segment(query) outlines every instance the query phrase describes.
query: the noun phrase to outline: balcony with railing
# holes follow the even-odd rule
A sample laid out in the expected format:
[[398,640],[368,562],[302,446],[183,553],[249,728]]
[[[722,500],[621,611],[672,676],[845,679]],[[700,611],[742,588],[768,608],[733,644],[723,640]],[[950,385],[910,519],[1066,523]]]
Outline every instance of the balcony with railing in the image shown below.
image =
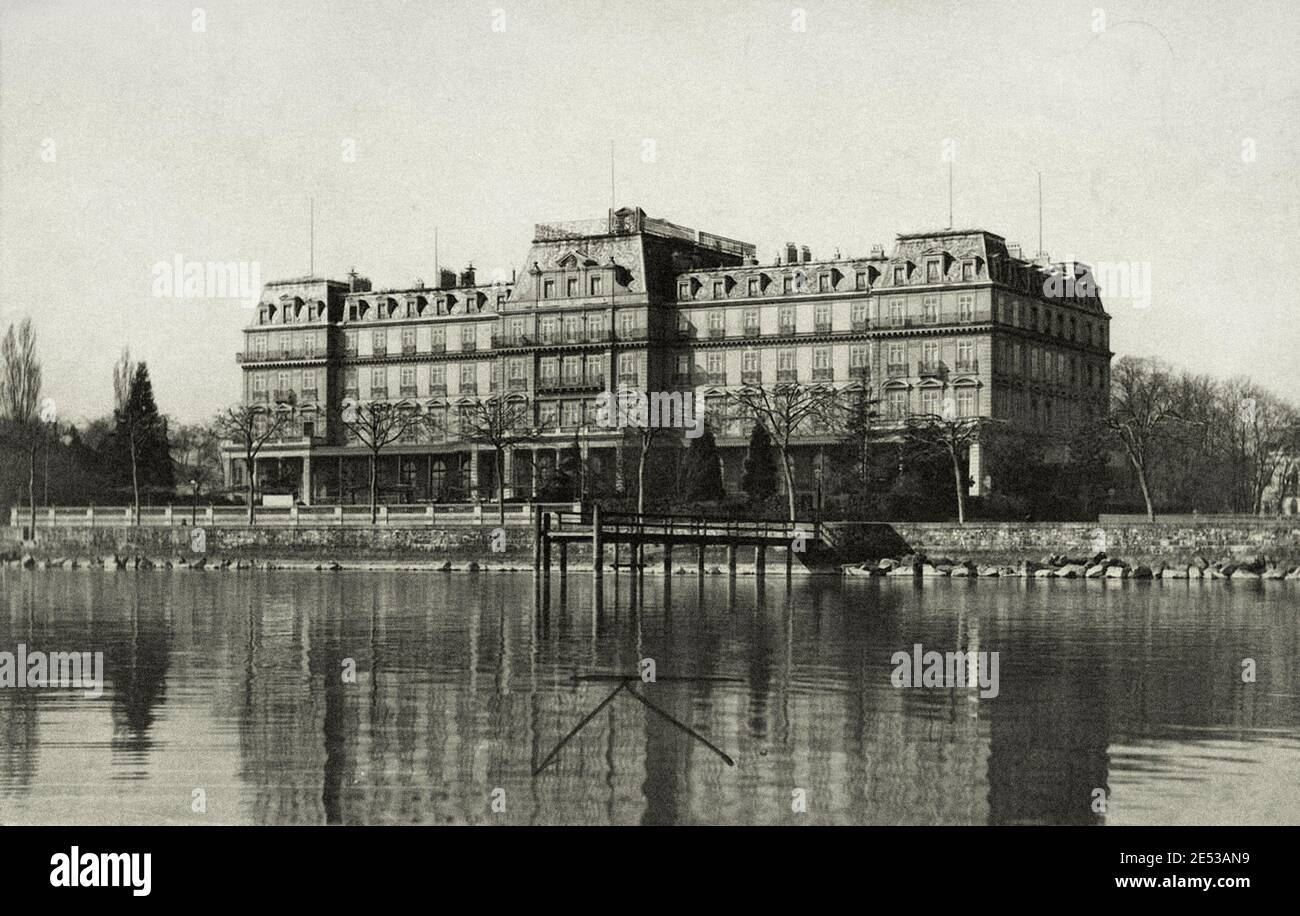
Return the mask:
[[743,329],[743,335],[748,338],[752,338],[760,336],[761,330],[758,325],[745,325]]
[[860,319],[851,321],[851,330],[855,332],[864,332],[868,330],[870,325],[869,321],[865,319]]
[[899,378],[907,376],[907,363],[888,363],[886,367],[887,376],[890,378]]
[[979,372],[979,363],[976,357],[971,359],[957,359],[954,365],[954,371],[960,373],[973,374]]
[[849,370],[850,377],[856,379],[866,379],[870,378],[870,370],[868,365],[860,365],[858,366],[851,366]]
[[828,334],[832,332],[832,323],[828,321],[826,322],[819,322],[814,324],[814,333],[819,334]]
[[477,342],[473,339],[466,339],[461,341],[461,347],[460,345],[461,352],[475,352],[477,348]]
[[725,386],[727,383],[727,377],[725,372],[705,373],[705,384],[715,386]]
[[274,400],[278,403],[294,403],[296,400],[296,393],[291,389],[276,389],[273,393]]
[[478,391],[478,386],[476,382],[461,382],[460,387],[460,394],[465,395],[477,395]]
[[941,361],[933,360],[923,360],[918,363],[918,376],[924,378],[939,378],[944,377],[947,373],[946,367]]
[[715,327],[710,327],[708,330],[708,337],[711,339],[720,339],[725,337],[725,328]]
[[388,389],[385,387],[372,387],[369,392],[369,397],[372,399],[387,399],[388,395]]
[[762,375],[761,370],[742,370],[741,377],[742,384],[749,385],[757,385],[762,383]]
[[812,368],[812,379],[815,381],[832,381],[834,376],[832,368]]
[[372,347],[372,356],[387,356],[387,348],[386,344],[378,344],[373,346]]
[[620,388],[638,388],[640,384],[639,376],[635,374],[620,374],[618,377],[618,384]]
[[401,397],[414,397],[418,396],[418,386],[413,384],[409,385],[401,385],[399,389],[399,393]]
[[778,333],[780,336],[787,337],[795,336],[797,332],[795,324],[781,324],[778,328]]
[[538,381],[538,391],[563,391],[602,390],[605,384],[603,373],[590,373],[588,374],[564,374],[557,376],[544,377]]
[[269,393],[264,389],[262,390],[254,390],[252,393],[252,400],[255,402],[266,403],[269,399]]
[[430,383],[428,387],[428,393],[430,396],[441,397],[445,397],[447,394],[447,386],[445,382],[440,383]]
[[507,380],[507,387],[511,390],[526,390],[528,386],[528,381],[526,377],[512,377]]
[[621,341],[646,340],[648,336],[648,332],[646,327],[633,327],[631,328],[619,328],[617,335],[617,339]]
[[798,373],[796,369],[777,369],[777,383],[793,383],[798,381]]
[[442,354],[446,352],[446,346],[445,341],[433,341],[431,343],[429,352],[436,354]]
[[401,351],[403,355],[413,355],[417,352],[416,345],[413,341],[412,343],[403,343],[401,346]]

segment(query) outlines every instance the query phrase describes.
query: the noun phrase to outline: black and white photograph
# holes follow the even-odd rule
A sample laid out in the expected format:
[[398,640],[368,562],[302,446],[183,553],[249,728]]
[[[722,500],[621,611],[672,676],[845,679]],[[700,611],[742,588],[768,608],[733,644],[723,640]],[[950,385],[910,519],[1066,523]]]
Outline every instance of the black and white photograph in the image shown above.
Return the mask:
[[[361,855],[425,842],[535,845],[546,828],[607,846],[597,827],[853,827],[871,842],[1072,850],[1027,869],[1116,896],[1184,890],[1234,902],[1261,877],[1260,838],[1300,823],[1300,329],[1291,260],[1300,244],[1300,7],[1288,2],[1004,0],[485,0],[0,0],[0,838],[34,857],[21,882],[117,898],[158,897],[188,843],[270,857],[351,842]],[[795,834],[766,830],[755,847],[795,845]]]

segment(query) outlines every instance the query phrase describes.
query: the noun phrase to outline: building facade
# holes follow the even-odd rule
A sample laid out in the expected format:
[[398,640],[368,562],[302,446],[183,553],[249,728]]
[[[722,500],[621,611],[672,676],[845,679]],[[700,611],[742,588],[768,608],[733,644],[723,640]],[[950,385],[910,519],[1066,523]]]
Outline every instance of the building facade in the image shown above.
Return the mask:
[[[619,209],[602,219],[537,225],[524,267],[507,282],[477,283],[474,269],[441,272],[436,286],[378,290],[354,272],[346,281],[308,278],[267,283],[239,359],[245,402],[283,416],[283,424],[259,454],[255,476],[263,491],[291,493],[306,503],[365,501],[370,451],[348,434],[343,405],[385,400],[427,419],[381,453],[380,484],[389,502],[491,498],[496,490],[494,451],[460,435],[458,413],[475,400],[497,396],[524,403],[539,432],[506,454],[503,469],[508,498],[542,496],[572,454],[595,490],[620,487],[633,437],[598,420],[601,393],[623,389],[693,395],[717,435],[728,485],[737,483],[751,421],[738,415],[729,393],[743,386],[815,385],[863,393],[875,403],[885,426],[918,414],[993,418],[1028,431],[1063,436],[1107,404],[1109,377],[1109,320],[1085,265],[1025,259],[999,236],[983,230],[947,230],[899,235],[891,253],[878,246],[868,256],[817,260],[807,248],[788,245],[772,263],[759,264],[753,245],[650,217],[639,209]],[[249,471],[238,448],[225,449],[228,484],[241,487]],[[795,478],[808,480],[822,440],[810,432]],[[978,444],[970,450],[970,473],[976,493],[987,484]]]

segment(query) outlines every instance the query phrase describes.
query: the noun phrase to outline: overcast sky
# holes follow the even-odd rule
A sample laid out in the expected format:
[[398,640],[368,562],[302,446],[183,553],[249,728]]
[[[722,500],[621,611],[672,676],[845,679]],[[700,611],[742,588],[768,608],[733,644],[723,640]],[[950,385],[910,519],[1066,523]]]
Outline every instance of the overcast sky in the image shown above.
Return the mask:
[[1300,239],[1297,100],[1300,7],[1294,3],[920,2],[438,2],[0,1],[0,320],[35,319],[48,393],[68,420],[110,410],[112,362],[123,345],[150,365],[161,410],[185,421],[204,418],[239,394],[235,354],[250,314],[237,299],[155,297],[153,267],[159,261],[257,262],[263,281],[307,272],[309,198],[316,198],[316,271],[341,278],[352,265],[382,286],[434,280],[434,226],[442,265],[459,268],[472,259],[483,277],[523,265],[533,221],[601,216],[609,206],[611,140],[618,205],[639,205],[652,215],[756,243],[765,262],[789,239],[821,255],[863,253],[897,234],[948,225],[948,149],[953,154],[955,225],[985,228],[1037,250],[1037,172],[1043,173],[1045,247],[1053,258],[1142,265],[1151,272],[1150,304],[1108,294],[1116,352],[1157,355],[1214,375],[1245,373],[1300,401],[1300,326],[1290,262]]

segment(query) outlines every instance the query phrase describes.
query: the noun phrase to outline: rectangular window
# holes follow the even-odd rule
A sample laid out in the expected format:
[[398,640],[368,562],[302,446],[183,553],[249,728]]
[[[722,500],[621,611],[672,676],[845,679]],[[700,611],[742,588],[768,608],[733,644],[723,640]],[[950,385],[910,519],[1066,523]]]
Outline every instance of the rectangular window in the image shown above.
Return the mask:
[[403,394],[415,394],[414,390],[416,385],[416,374],[414,366],[403,366],[400,371],[400,383]]
[[920,393],[921,413],[927,415],[939,415],[940,411],[939,402],[939,397],[940,391],[936,388],[923,388]]
[[927,262],[927,283],[936,283],[940,281],[941,277],[941,265],[939,260],[932,259]]
[[907,391],[900,389],[890,389],[887,394],[888,416],[895,419],[901,419],[907,417]]
[[545,382],[550,382],[554,383],[558,376],[559,368],[559,359],[552,357],[542,358],[539,365],[540,378]]
[[779,371],[793,371],[796,366],[796,351],[792,348],[784,348],[777,351],[777,367]]
[[386,331],[374,331],[372,334],[372,352],[377,355],[384,355],[386,352]]
[[957,369],[960,371],[971,371],[974,367],[974,344],[970,341],[959,341],[957,347]]
[[710,353],[706,355],[706,370],[710,383],[719,384],[725,383],[725,367],[723,355],[718,353]]
[[477,365],[473,363],[467,363],[460,366],[459,374],[460,386],[461,390],[465,392],[473,392],[477,386]]
[[578,279],[575,277],[569,277],[566,282],[566,293],[569,298],[574,298],[578,296]]
[[717,280],[713,284],[713,298],[720,299],[724,297],[724,293],[725,285],[723,281]]
[[820,274],[818,281],[818,287],[820,292],[830,292],[830,274]]
[[590,295],[594,297],[602,295],[602,282],[603,278],[599,275],[590,276],[590,283],[589,285]]
[[538,407],[538,421],[540,426],[544,429],[553,429],[557,427],[559,423],[559,415],[558,404],[555,402],[541,402]]
[[893,281],[894,285],[903,285],[906,281],[906,268],[903,266],[895,266],[893,270]]
[[852,345],[849,351],[849,364],[851,368],[858,369],[865,368],[868,364],[868,353],[866,345]]
[[820,304],[815,306],[814,313],[815,328],[820,333],[830,332],[832,321],[831,315],[832,315],[830,304]]
[[304,391],[315,391],[317,386],[316,383],[316,372],[308,370],[303,373],[303,386]]
[[892,299],[889,303],[889,316],[891,324],[897,326],[902,326],[904,319],[904,307],[902,299]]
[[549,299],[554,298],[555,283],[553,279],[545,279],[543,285],[543,299]]
[[975,279],[975,261],[967,260],[963,262],[962,269],[962,279],[965,281],[969,281]]
[[566,384],[571,384],[581,382],[583,369],[583,358],[580,356],[565,356],[562,364],[563,372],[563,379]]
[[386,370],[382,368],[373,368],[371,378],[371,389],[372,393],[385,391],[387,386],[386,379]]
[[476,347],[476,328],[471,325],[461,327],[460,332],[461,350],[474,350]]
[[937,323],[939,319],[939,301],[937,296],[928,296],[923,299],[922,308],[922,314],[923,320],[927,323]]
[[562,426],[568,428],[577,427],[582,424],[583,414],[581,401],[564,401],[562,408]]
[[752,277],[748,279],[748,295],[751,297],[756,297],[760,294],[759,283],[759,279],[756,277]]
[[401,342],[404,353],[414,352],[416,344],[416,332],[414,328],[403,328],[401,332]]
[[865,290],[867,287],[867,276],[865,272],[857,272],[855,278],[855,288],[858,290]]
[[957,390],[957,403],[958,413],[960,417],[973,417],[977,415],[976,396],[976,389],[971,387],[962,387]]
[[963,322],[969,322],[974,320],[974,305],[973,296],[964,295],[959,297],[958,302],[958,306],[959,320]]
[[784,294],[788,294],[792,293],[793,287],[793,278],[789,275],[784,275],[782,282],[782,290]]
[[716,332],[720,335],[724,328],[725,317],[723,312],[719,310],[709,311],[708,318],[708,324],[711,333]]
[[686,300],[690,298],[690,285],[689,281],[680,281],[678,288],[678,298],[682,300]]

